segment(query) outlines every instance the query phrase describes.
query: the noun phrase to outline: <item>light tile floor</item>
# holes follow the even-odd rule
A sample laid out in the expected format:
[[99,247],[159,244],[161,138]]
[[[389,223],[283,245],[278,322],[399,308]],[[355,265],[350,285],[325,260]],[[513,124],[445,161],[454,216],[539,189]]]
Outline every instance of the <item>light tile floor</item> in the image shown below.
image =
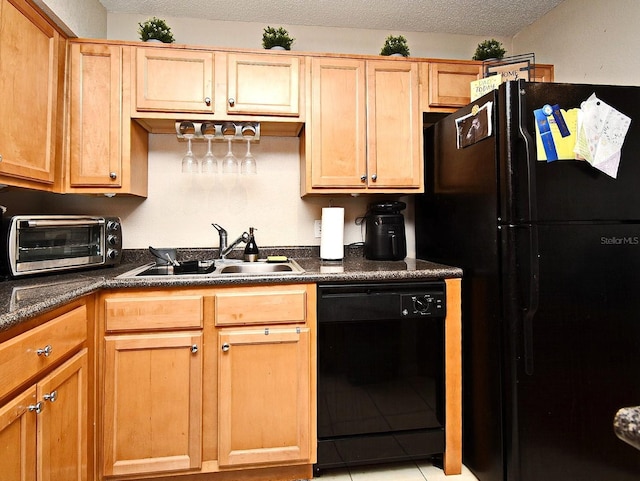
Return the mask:
[[462,466],[462,474],[446,476],[442,469],[435,467],[428,461],[414,463],[404,463],[358,467],[347,469],[326,470],[322,472],[320,477],[313,479],[319,481],[477,481],[477,479],[466,467]]

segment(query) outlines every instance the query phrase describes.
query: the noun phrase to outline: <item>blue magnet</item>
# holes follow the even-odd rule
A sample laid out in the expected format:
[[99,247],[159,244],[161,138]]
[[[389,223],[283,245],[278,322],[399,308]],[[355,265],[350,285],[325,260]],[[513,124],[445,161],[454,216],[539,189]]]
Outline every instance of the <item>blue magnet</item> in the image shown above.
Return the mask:
[[541,109],[543,113],[547,116],[548,116],[552,115],[553,111],[553,109],[549,104],[545,104]]

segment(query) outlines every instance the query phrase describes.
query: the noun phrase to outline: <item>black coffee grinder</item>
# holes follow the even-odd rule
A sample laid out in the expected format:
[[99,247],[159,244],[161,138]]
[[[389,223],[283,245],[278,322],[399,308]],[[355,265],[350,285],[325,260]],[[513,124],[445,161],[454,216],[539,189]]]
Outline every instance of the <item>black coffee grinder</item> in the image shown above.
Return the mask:
[[404,220],[403,214],[399,211],[406,209],[406,203],[398,201],[391,201],[387,202],[380,202],[369,204],[366,216],[366,232],[364,246],[364,254],[367,259],[374,260],[403,260],[406,256],[406,240]]

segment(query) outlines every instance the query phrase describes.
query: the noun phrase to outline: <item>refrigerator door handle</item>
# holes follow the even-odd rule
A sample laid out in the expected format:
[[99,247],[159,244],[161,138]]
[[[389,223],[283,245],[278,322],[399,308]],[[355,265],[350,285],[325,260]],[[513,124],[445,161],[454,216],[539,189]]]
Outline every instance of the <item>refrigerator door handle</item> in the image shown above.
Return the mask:
[[524,144],[525,151],[527,179],[527,204],[528,218],[529,222],[534,222],[537,220],[536,185],[534,178],[535,174],[536,158],[536,149],[534,140],[526,127],[526,116],[528,113],[526,106],[526,92],[524,80],[519,80],[517,84],[518,112],[518,132]]
[[538,240],[538,230],[537,226],[533,225],[528,228],[529,234],[529,276],[527,298],[527,302],[524,308],[523,329],[523,345],[524,351],[525,373],[532,376],[534,372],[533,333],[533,320],[539,307],[539,263]]
[[523,329],[524,343],[525,371],[527,375],[533,375],[534,366],[533,359],[533,319],[538,308],[539,298],[539,263],[537,217],[535,170],[536,166],[536,149],[534,140],[526,127],[526,117],[529,113],[526,104],[525,80],[518,80],[517,85],[518,111],[518,133],[523,142],[525,150],[526,167],[527,199],[526,197],[528,220],[531,224],[529,230],[529,284],[527,304],[524,309]]

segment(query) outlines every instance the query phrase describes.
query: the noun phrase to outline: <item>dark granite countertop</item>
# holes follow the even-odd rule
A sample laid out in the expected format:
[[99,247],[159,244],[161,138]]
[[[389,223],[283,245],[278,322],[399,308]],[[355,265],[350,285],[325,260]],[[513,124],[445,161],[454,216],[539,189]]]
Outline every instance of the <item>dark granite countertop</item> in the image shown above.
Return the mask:
[[[244,275],[201,277],[187,276],[122,278],[117,276],[154,260],[146,250],[133,250],[125,253],[122,264],[116,267],[81,271],[0,282],[0,332],[5,331],[26,320],[72,301],[84,295],[106,288],[187,287],[225,285],[241,285],[275,283],[284,283],[405,280],[420,279],[424,280],[462,277],[462,269],[427,261],[408,258],[402,261],[371,261],[364,258],[360,250],[348,250],[342,262],[327,262],[319,260],[317,247],[307,248],[273,248],[261,250],[261,256],[272,255],[284,255],[297,261],[306,272],[299,274],[286,274]],[[217,256],[217,250],[197,249],[178,249],[178,259],[211,259]]]

